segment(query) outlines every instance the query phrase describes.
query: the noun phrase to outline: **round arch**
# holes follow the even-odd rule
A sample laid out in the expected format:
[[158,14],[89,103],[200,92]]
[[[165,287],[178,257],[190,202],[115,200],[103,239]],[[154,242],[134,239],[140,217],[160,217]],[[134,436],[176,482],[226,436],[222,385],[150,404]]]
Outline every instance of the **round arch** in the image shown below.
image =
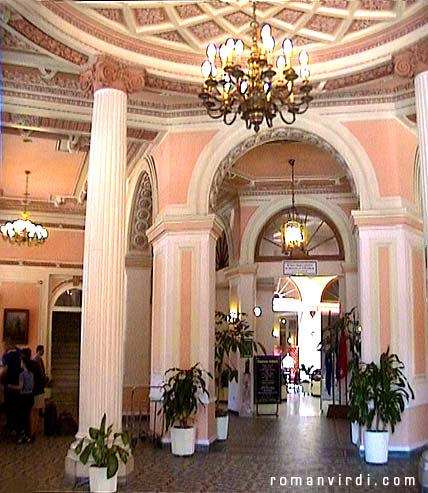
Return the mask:
[[[267,221],[273,216],[282,210],[291,206],[291,200],[288,195],[287,197],[273,199],[268,203],[258,208],[256,212],[251,217],[243,233],[241,242],[240,263],[253,263],[256,249],[257,239]],[[326,217],[335,224],[342,239],[345,259],[346,262],[356,262],[356,248],[349,225],[348,219],[342,210],[336,205],[326,199],[319,196],[307,196],[300,196],[296,198],[296,207],[302,206],[306,206],[316,210],[321,210]]]
[[375,207],[381,207],[377,178],[369,157],[363,147],[352,133],[338,121],[329,120],[327,125],[318,114],[311,113],[311,118],[303,114],[292,127],[279,126],[251,135],[244,125],[237,124],[231,128],[222,128],[200,154],[191,178],[188,195],[189,212],[195,214],[207,214],[210,210],[210,201],[211,189],[220,166],[233,165],[237,158],[254,147],[266,142],[276,140],[285,140],[300,133],[306,141],[316,143],[321,141],[327,144],[344,163],[349,171],[355,185],[362,209],[369,209]]
[[54,310],[55,305],[58,299],[62,294],[68,290],[73,289],[78,289],[82,290],[82,281],[77,282],[71,279],[61,283],[55,288],[51,294],[49,299],[48,320],[48,331],[46,339],[45,348],[46,369],[49,373],[51,370],[51,359],[52,337],[52,314]]
[[144,222],[144,219],[139,220],[138,216],[141,215],[141,211],[137,203],[140,196],[145,193],[148,188],[150,189],[150,195],[151,199],[150,210],[145,211],[145,216],[150,215],[150,224],[146,225],[149,227],[153,223],[158,211],[158,188],[157,177],[154,158],[150,155],[144,157],[135,168],[129,180],[127,185],[129,192],[127,195],[128,199],[126,205],[127,229],[127,252],[138,250],[137,241],[135,241],[135,231],[139,229],[138,222]]

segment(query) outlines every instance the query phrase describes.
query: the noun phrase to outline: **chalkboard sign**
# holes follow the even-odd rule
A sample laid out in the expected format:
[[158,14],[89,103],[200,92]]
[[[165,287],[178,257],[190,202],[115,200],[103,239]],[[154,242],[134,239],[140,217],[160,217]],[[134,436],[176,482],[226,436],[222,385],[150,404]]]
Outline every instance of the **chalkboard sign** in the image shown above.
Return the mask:
[[256,404],[279,404],[281,401],[281,356],[265,355],[267,356],[254,356],[254,400]]

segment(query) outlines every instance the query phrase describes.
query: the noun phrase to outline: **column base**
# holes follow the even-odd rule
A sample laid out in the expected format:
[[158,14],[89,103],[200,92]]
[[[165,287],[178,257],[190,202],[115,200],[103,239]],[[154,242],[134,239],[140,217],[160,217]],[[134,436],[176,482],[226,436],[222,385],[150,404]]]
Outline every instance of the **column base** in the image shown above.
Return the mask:
[[[65,481],[74,483],[79,480],[89,477],[89,464],[83,465],[80,461],[75,451],[78,442],[77,440],[71,444],[65,459]],[[118,481],[120,485],[134,470],[134,457],[130,455],[126,464],[120,462],[118,474]]]

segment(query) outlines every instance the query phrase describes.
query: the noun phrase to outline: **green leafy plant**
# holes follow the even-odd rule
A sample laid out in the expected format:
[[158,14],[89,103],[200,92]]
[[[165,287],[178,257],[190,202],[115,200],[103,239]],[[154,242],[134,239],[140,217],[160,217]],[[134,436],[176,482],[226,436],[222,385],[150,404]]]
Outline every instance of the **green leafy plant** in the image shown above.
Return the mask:
[[368,403],[367,398],[369,391],[369,381],[366,369],[366,365],[363,364],[358,367],[353,367],[351,375],[349,390],[348,411],[348,417],[351,422],[357,422],[361,427],[365,424],[368,414]]
[[361,326],[359,321],[356,317],[356,307],[354,307],[348,312],[346,312],[335,321],[323,330],[322,339],[317,349],[326,353],[330,353],[335,351],[339,343],[340,336],[343,330],[347,339],[351,356],[351,363],[357,367],[358,367],[361,353]]
[[378,366],[375,362],[361,365],[353,371],[350,384],[350,402],[349,417],[361,425],[365,425],[369,431],[386,431],[388,424],[394,433],[397,423],[401,421],[401,415],[404,411],[406,402],[414,398],[414,393],[403,371],[405,366],[396,354],[390,354],[389,346],[387,351],[381,354]]
[[239,351],[241,355],[261,351],[266,355],[266,350],[262,344],[254,340],[254,332],[249,328],[249,324],[245,319],[246,313],[238,313],[234,320],[230,320],[229,316],[222,312],[217,311],[215,317],[216,328],[215,331],[215,379],[217,396],[216,403],[216,417],[226,415],[228,410],[222,410],[219,398],[220,389],[233,380],[238,380],[238,370],[230,362],[229,358],[231,354]]
[[[89,429],[89,438],[85,438],[81,439],[74,452],[79,456],[79,460],[86,465],[91,457],[93,461],[90,466],[107,467],[107,479],[109,479],[117,473],[119,466],[119,460],[126,464],[129,456],[129,448],[130,440],[127,432],[121,432],[113,433],[113,426],[109,425],[106,429],[106,414],[103,414],[99,429],[91,427]],[[120,439],[124,447],[116,443]]]
[[367,365],[365,370],[367,378],[369,382],[369,391],[368,395],[369,407],[367,416],[365,417],[366,425],[369,430],[382,431],[386,429],[387,425],[391,425],[391,431],[394,432],[396,424],[401,421],[401,415],[405,408],[405,403],[409,402],[410,398],[414,399],[414,393],[406,377],[403,372],[404,365],[396,354],[390,354],[389,346],[387,351],[381,354],[379,365],[373,362]]
[[205,377],[212,378],[211,374],[201,368],[199,362],[189,369],[172,368],[166,371],[164,379],[162,401],[162,407],[158,414],[163,413],[167,430],[172,426],[178,426],[183,428],[187,428],[191,426],[191,421],[197,411],[199,405],[205,405],[204,398],[209,398]]

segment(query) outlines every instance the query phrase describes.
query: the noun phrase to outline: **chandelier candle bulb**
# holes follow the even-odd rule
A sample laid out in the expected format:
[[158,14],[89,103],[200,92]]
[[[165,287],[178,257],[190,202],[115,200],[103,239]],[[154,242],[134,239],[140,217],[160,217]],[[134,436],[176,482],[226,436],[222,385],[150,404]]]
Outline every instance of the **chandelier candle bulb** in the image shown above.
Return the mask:
[[[310,94],[312,87],[309,82],[310,73],[308,68],[309,56],[306,51],[302,51],[299,56],[300,65],[298,73],[292,67],[293,42],[286,38],[282,44],[283,55],[274,56],[275,42],[270,24],[264,24],[261,29],[256,17],[256,2],[252,2],[253,8],[253,16],[250,25],[252,42],[248,53],[244,57],[245,47],[241,39],[236,40],[230,37],[217,49],[214,43],[209,43],[206,50],[207,60],[202,64],[201,71],[204,78],[204,83],[199,96],[209,116],[214,119],[222,119],[226,125],[232,125],[239,116],[245,123],[247,128],[258,132],[264,121],[270,129],[273,125],[273,119],[278,115],[284,123],[290,125],[294,123],[297,115],[307,111],[313,98]],[[222,69],[218,70],[215,65],[218,54]],[[300,78],[300,85],[296,80]],[[241,63],[241,57],[245,62]]]

